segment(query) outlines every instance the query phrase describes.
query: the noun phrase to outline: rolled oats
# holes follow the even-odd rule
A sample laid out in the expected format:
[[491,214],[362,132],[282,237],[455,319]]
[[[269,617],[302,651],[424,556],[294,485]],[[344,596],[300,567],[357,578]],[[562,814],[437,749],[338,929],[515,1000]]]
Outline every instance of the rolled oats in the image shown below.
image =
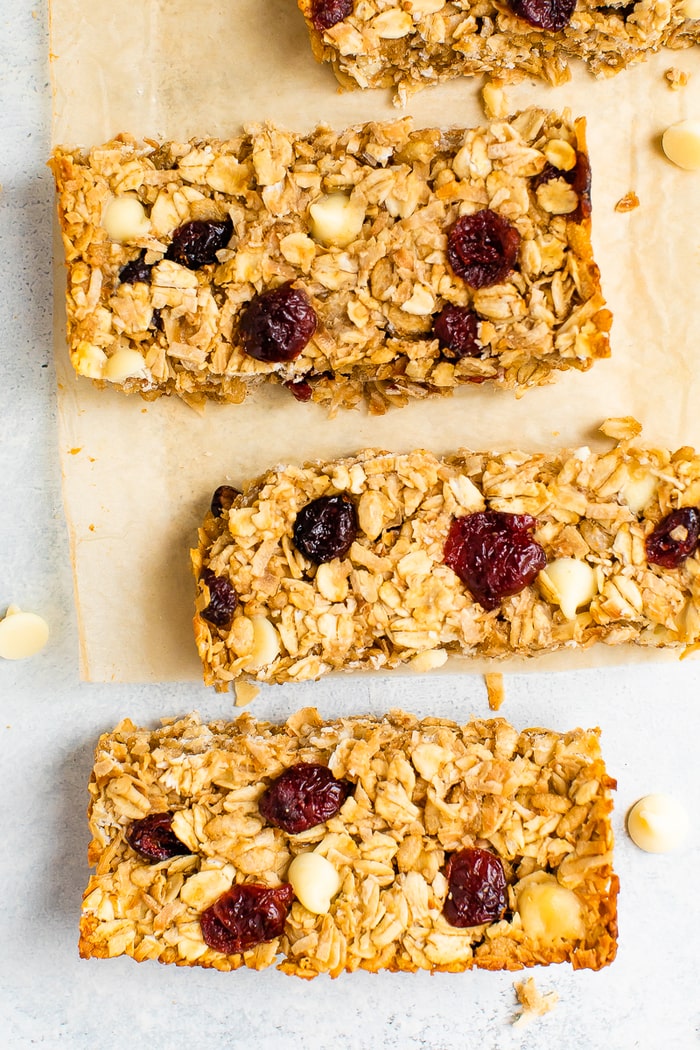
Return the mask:
[[[569,960],[575,968],[601,968],[615,958],[617,878],[612,870],[611,788],[600,753],[597,729],[558,733],[540,729],[517,730],[501,719],[458,724],[394,711],[384,718],[354,717],[324,723],[316,710],[307,707],[279,726],[257,721],[245,714],[232,723],[203,724],[195,714],[152,731],[125,721],[99,740],[89,789],[90,863],[96,867],[84,895],[80,929],[80,956],[106,959],[119,955],[228,970],[244,966],[259,969],[275,964],[286,973],[306,977],[361,969],[459,971],[471,968],[514,969]],[[339,876],[321,902],[312,890],[314,912],[295,899],[281,935],[241,953],[228,955],[209,947],[201,935],[200,914],[233,885],[250,882],[276,887],[287,882],[291,861],[311,852],[328,863],[310,865]],[[294,836],[264,822],[257,801],[272,779],[297,762],[320,763],[351,784],[351,793],[334,818]],[[448,887],[444,869],[450,852],[467,848],[487,849],[501,860],[507,882],[507,907],[501,920],[466,928],[451,927],[442,913]],[[581,924],[576,935],[534,938],[526,932],[517,906],[525,888],[541,879],[574,904]],[[133,851],[125,837],[134,818],[170,811],[173,831],[192,853],[153,863]],[[134,808],[123,786],[128,783],[141,802]]]
[[[268,125],[253,125],[235,139],[141,144],[126,135],[88,151],[57,148],[52,158],[68,272],[67,305],[69,352],[77,373],[150,398],[172,392],[191,402],[213,399],[239,403],[258,382],[279,382],[336,410],[365,400],[373,413],[427,394],[447,394],[460,385],[484,381],[519,390],[550,381],[558,369],[588,369],[596,359],[609,355],[609,320],[591,247],[587,180],[572,189],[571,156],[587,170],[584,122],[537,108],[474,129],[414,129],[410,119],[362,125],[338,133],[323,125],[305,138]],[[241,311],[256,296],[289,281],[306,294],[318,318],[315,332],[294,360],[277,363],[257,360],[245,353],[238,328]],[[473,289],[454,274],[447,260],[447,232],[461,215],[488,207],[517,227],[522,249],[507,279],[492,288]],[[214,262],[194,270],[166,256],[175,231],[187,222],[231,219],[233,234]],[[432,329],[435,317],[448,304],[474,310],[478,321],[476,356],[446,355]],[[565,157],[564,180],[551,179],[551,158]],[[118,238],[109,232],[117,203]]]
[[[330,63],[339,82],[345,88],[392,87],[398,104],[426,85],[464,75],[494,74],[502,81],[534,76],[557,86],[570,78],[569,61],[573,58],[583,59],[597,77],[609,77],[664,47],[679,49],[700,43],[700,27],[697,11],[688,9],[687,0],[638,0],[625,7],[607,4],[601,0],[578,0],[569,24],[556,33],[537,28],[515,14],[509,3],[490,0],[446,0],[442,2],[414,2],[410,0],[356,0],[348,17],[323,31],[314,27],[314,11],[324,0],[297,0],[309,29],[312,51],[318,60]],[[393,33],[377,32],[384,25],[395,28]]]
[[[400,455],[372,450],[338,461],[276,468],[246,487],[227,512],[207,515],[191,558],[197,583],[195,634],[206,683],[223,690],[240,676],[271,682],[316,678],[332,670],[388,670],[405,663],[422,670],[441,666],[449,655],[496,657],[517,654],[532,656],[565,647],[587,647],[597,642],[691,650],[700,640],[700,551],[696,550],[679,568],[669,569],[647,561],[645,541],[659,521],[675,509],[700,504],[700,456],[692,449],[647,448],[635,443],[640,424],[627,418],[607,421],[601,428],[617,442],[609,451],[567,450],[552,454],[482,453],[465,450],[440,458],[424,450]],[[534,581],[487,612],[445,562],[445,541],[453,519],[485,510],[534,516],[534,538],[545,552],[547,564]],[[299,509],[320,496],[347,493],[357,507],[358,531],[347,555],[316,567],[293,546],[293,527]],[[239,600],[230,627],[215,627],[203,614],[210,598],[205,569],[230,581]],[[278,635],[273,660],[252,662],[254,632],[242,630],[251,617],[263,619]]]

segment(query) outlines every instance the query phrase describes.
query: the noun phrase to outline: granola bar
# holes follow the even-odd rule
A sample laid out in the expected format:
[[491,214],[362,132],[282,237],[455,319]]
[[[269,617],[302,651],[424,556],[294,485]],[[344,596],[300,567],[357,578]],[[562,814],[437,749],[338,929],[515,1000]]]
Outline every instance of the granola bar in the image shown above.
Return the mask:
[[532,656],[565,647],[587,647],[595,643],[685,648],[700,644],[700,456],[690,447],[672,451],[635,445],[639,424],[627,419],[606,421],[604,432],[620,439],[610,451],[594,452],[586,447],[549,454],[471,452],[439,457],[423,450],[401,455],[371,450],[334,462],[279,467],[225,499],[216,496],[200,530],[198,547],[190,553],[197,584],[195,635],[206,683],[224,690],[240,676],[271,682],[313,680],[332,670],[388,670],[404,664],[421,671],[442,666],[450,655],[489,657]]
[[[140,144],[126,135],[88,151],[57,148],[51,162],[58,189],[60,221],[68,269],[67,307],[69,351],[76,372],[148,398],[174,393],[193,403],[208,398],[240,403],[254,385],[268,379],[288,386],[298,398],[348,408],[364,398],[374,412],[432,393],[448,393],[463,384],[487,382],[520,390],[549,381],[558,369],[588,369],[596,358],[609,356],[609,320],[590,243],[590,177],[583,120],[533,109],[476,129],[413,129],[411,119],[357,126],[339,133],[323,126],[304,137],[268,125],[252,126],[235,139]],[[452,231],[474,214],[499,224],[514,252],[500,270],[458,276],[449,260]],[[455,317],[463,329],[461,337],[447,331]],[[482,253],[499,255],[492,236]]]
[[[96,867],[83,898],[79,950],[82,958],[121,956],[228,970],[276,965],[284,972],[306,978],[355,970],[428,971],[498,970],[569,961],[574,968],[600,969],[615,958],[617,878],[612,869],[611,781],[601,758],[598,729],[559,733],[537,728],[520,732],[501,719],[458,723],[394,711],[384,718],[354,717],[325,722],[309,707],[277,726],[242,715],[236,722],[203,724],[195,714],[152,731],[125,721],[99,741],[89,788],[90,863]],[[273,824],[264,800],[290,770],[317,768],[342,792],[339,809],[299,833],[287,830],[291,808],[276,811]],[[253,943],[242,913],[228,906],[229,901],[265,901],[265,893],[281,904],[272,917],[256,912],[267,939]],[[472,891],[484,888],[478,876],[487,866],[490,882],[475,913],[473,897],[463,895],[452,873],[459,866],[470,874]],[[455,909],[469,922],[455,926]],[[319,888],[330,872],[331,890]],[[232,943],[249,946],[227,952]]]
[[399,104],[421,87],[461,75],[492,74],[504,80],[535,76],[557,86],[570,78],[569,59],[581,58],[598,78],[612,75],[664,47],[679,49],[700,43],[700,9],[694,0],[639,0],[628,5],[584,0],[500,0],[297,0],[309,30],[312,48],[317,60],[330,63],[339,82],[346,88],[393,87]]

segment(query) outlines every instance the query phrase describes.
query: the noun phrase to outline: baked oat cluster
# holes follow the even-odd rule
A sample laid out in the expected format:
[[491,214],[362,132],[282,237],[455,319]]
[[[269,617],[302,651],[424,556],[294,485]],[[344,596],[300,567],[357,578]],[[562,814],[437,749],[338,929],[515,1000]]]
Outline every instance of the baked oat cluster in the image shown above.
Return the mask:
[[644,0],[612,4],[591,0],[346,0],[297,0],[309,30],[312,48],[317,60],[331,63],[338,81],[346,88],[391,87],[399,104],[421,87],[463,75],[490,74],[505,80],[536,76],[556,86],[570,79],[569,59],[582,58],[596,76],[610,76],[663,47],[678,49],[700,43],[700,6],[696,0]]
[[268,379],[285,386],[300,400],[314,399],[333,410],[366,401],[373,413],[425,395],[449,393],[461,385],[486,382],[520,390],[550,381],[558,369],[588,369],[596,358],[608,356],[610,323],[590,242],[590,172],[582,121],[534,108],[475,129],[414,129],[409,119],[358,126],[338,133],[325,126],[304,137],[267,124],[252,126],[235,139],[140,144],[126,135],[88,151],[57,148],[52,158],[68,272],[67,305],[69,351],[77,373],[147,398],[173,393],[194,404],[209,398],[240,403],[254,385]]
[[226,485],[216,492],[191,556],[197,585],[195,634],[206,683],[225,691],[239,676],[270,682],[313,680],[332,670],[388,670],[404,664],[421,671],[443,666],[450,655],[496,657],[515,654],[532,656],[565,647],[586,647],[596,642],[685,649],[700,644],[700,456],[688,446],[674,452],[635,444],[640,426],[629,418],[605,421],[603,432],[619,441],[607,452],[593,452],[586,447],[545,454],[472,452],[464,449],[442,458],[422,450],[402,455],[370,450],[339,461],[277,467],[238,492]]
[[[502,719],[459,724],[395,711],[384,718],[356,717],[323,722],[316,710],[307,707],[279,727],[244,716],[232,723],[203,724],[195,714],[151,732],[125,721],[98,742],[90,788],[90,863],[96,867],[84,896],[80,929],[80,956],[103,958],[121,956],[221,969],[278,967],[287,973],[307,978],[356,970],[461,971],[475,967],[497,970],[568,961],[576,968],[600,969],[615,958],[617,878],[612,870],[611,791],[616,784],[606,775],[596,730],[557,733],[543,729],[516,730]],[[290,831],[267,818],[269,799],[283,778],[307,768],[321,769],[328,779],[343,786],[339,808],[301,831]]]

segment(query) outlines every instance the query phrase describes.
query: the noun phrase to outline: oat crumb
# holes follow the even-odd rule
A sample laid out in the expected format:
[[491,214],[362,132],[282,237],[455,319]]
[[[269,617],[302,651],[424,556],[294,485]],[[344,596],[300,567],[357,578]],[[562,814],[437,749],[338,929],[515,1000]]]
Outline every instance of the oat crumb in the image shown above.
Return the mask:
[[534,979],[531,977],[521,982],[515,982],[514,987],[519,1002],[522,1006],[522,1011],[514,1018],[513,1027],[523,1027],[539,1017],[543,1016],[555,1008],[559,998],[558,993],[554,991],[542,994],[536,987]]
[[489,708],[493,711],[499,710],[505,698],[504,679],[502,673],[488,673],[484,675],[487,692]]
[[615,205],[615,211],[618,212],[623,213],[631,211],[639,207],[640,203],[638,196],[634,191],[630,191],[621,198]]
[[686,86],[690,78],[690,74],[675,67],[672,67],[666,70],[664,75],[669,85],[672,90],[678,90]]
[[235,700],[235,707],[244,707],[251,703],[260,693],[260,688],[251,682],[244,680],[234,682]]

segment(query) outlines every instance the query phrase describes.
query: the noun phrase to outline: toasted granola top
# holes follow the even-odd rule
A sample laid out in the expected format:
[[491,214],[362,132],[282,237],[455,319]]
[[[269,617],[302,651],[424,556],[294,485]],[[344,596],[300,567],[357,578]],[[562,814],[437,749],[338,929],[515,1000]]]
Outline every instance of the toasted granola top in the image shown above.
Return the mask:
[[[589,168],[582,121],[534,108],[476,129],[414,129],[410,119],[362,125],[338,133],[325,126],[304,137],[270,125],[254,125],[235,139],[140,144],[126,135],[88,151],[57,148],[50,163],[58,185],[60,217],[68,269],[67,309],[70,358],[79,373],[149,397],[173,392],[194,403],[208,397],[237,403],[264,378],[287,385],[297,397],[348,408],[364,398],[375,413],[413,397],[448,393],[458,386],[485,381],[520,390],[547,382],[562,368],[588,369],[597,358],[609,355],[609,321],[590,244]],[[475,288],[450,264],[448,238],[457,221],[475,213],[494,214],[508,229],[517,256],[495,283]],[[303,317],[303,338],[298,338],[299,312],[277,327],[291,326],[280,358],[259,347],[251,310],[270,314],[269,294],[288,289]],[[456,349],[439,338],[433,326],[446,306],[470,316],[471,338]]]
[[[596,76],[610,76],[665,46],[675,50],[700,43],[700,24],[693,6],[685,0],[634,0],[629,4],[610,4],[596,0],[449,0],[297,0],[310,32],[312,48],[318,60],[331,62],[336,76],[345,88],[392,87],[400,104],[412,93],[429,84],[463,75],[493,74],[505,81],[534,76],[556,85],[570,80],[569,59],[582,58]],[[333,17],[321,18],[324,9],[333,7]]]
[[[493,453],[464,450],[441,458],[423,450],[401,455],[369,450],[342,460],[276,468],[243,489],[227,510],[207,513],[192,560],[197,586],[195,633],[206,682],[224,689],[239,676],[274,682],[317,678],[331,670],[390,669],[404,663],[421,670],[441,666],[450,655],[500,657],[515,654],[531,656],[567,646],[586,647],[594,643],[690,647],[700,642],[700,456],[692,449],[645,448],[633,443],[640,425],[627,419],[606,421],[604,430],[621,439],[610,451],[593,452],[587,447],[555,453]],[[451,556],[454,522],[489,523],[493,518],[514,524],[512,548],[506,527],[505,554],[526,562],[526,585],[484,591],[482,577],[470,577]],[[312,560],[294,535],[302,510],[334,495],[353,505],[357,529],[345,554]],[[503,556],[500,534],[487,550]]]
[[[574,967],[600,968],[615,958],[617,880],[612,870],[611,787],[600,753],[597,730],[558,733],[542,729],[517,730],[501,719],[458,724],[394,711],[385,718],[344,718],[324,723],[316,710],[306,708],[280,727],[242,716],[234,723],[203,724],[195,714],[151,732],[125,721],[98,742],[90,788],[90,862],[96,866],[83,899],[80,954],[102,958],[120,955],[229,970],[245,965],[259,970],[278,961],[281,970],[304,977],[363,969],[458,971],[470,968],[510,969],[569,960]],[[227,954],[209,947],[202,936],[202,916],[235,886],[286,887],[291,861],[302,853],[324,858],[339,876],[338,889],[323,914],[310,911],[296,898],[289,908],[281,934],[241,953]],[[320,764],[349,783],[350,793],[335,816],[298,835],[271,825],[260,813],[260,798],[281,773],[300,762]],[[448,858],[463,849],[480,849],[499,861],[507,880],[504,917],[464,929],[451,925],[442,913],[449,889],[445,872]],[[157,862],[143,857],[127,842],[133,825],[155,813],[171,813],[173,830],[188,853]],[[574,927],[551,917],[554,900],[574,910]]]

